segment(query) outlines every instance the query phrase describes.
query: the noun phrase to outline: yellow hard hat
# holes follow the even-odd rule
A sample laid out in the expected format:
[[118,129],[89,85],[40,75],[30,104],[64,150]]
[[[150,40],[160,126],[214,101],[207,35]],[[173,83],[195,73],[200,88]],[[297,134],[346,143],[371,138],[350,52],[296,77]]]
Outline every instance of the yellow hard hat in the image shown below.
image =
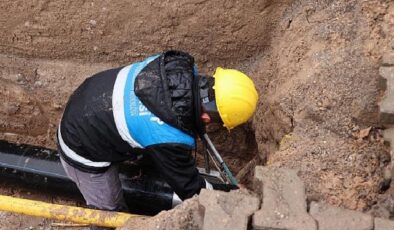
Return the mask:
[[218,111],[221,118],[226,128],[231,129],[247,121],[252,116],[256,109],[258,98],[258,94],[252,80],[246,74],[234,69],[225,69],[218,67],[213,76],[215,79],[215,83],[213,87],[215,91],[215,98]]

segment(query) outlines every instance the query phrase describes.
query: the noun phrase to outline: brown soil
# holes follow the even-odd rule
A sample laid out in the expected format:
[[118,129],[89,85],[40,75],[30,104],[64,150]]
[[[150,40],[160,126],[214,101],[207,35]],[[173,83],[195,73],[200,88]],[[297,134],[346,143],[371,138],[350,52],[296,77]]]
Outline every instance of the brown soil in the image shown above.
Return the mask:
[[149,218],[135,218],[131,219],[123,226],[116,230],[129,230],[152,229],[158,230],[173,229],[183,229],[194,230],[201,229],[203,224],[203,220],[204,208],[200,206],[199,202],[197,197],[193,197],[182,204],[173,209],[169,211],[164,211],[153,217]]
[[[379,198],[379,185],[381,181],[383,168],[391,161],[388,149],[381,140],[378,112],[378,104],[381,93],[378,88],[380,59],[383,53],[389,49],[389,45],[393,37],[393,2],[385,1],[317,1],[296,1],[287,7],[282,16],[288,23],[275,29],[271,45],[262,55],[262,60],[256,68],[255,74],[260,89],[263,93],[260,107],[255,117],[256,141],[263,157],[268,159],[268,164],[297,169],[306,184],[308,196],[312,199],[319,199],[335,205],[358,210],[368,210]],[[372,127],[369,133],[364,129]]]
[[[394,3],[388,0],[350,1],[312,0],[301,1],[295,0],[274,1],[268,0],[231,1],[221,0],[206,1],[202,0],[158,1],[133,2],[125,1],[60,1],[36,0],[27,2],[4,0],[0,10],[0,93],[0,139],[40,145],[55,148],[55,130],[68,96],[86,77],[98,71],[139,60],[145,56],[167,49],[183,49],[194,55],[202,72],[211,73],[216,65],[241,69],[254,78],[260,93],[260,103],[253,122],[230,133],[213,126],[209,129],[214,141],[230,166],[244,183],[248,183],[254,165],[264,163],[297,169],[306,184],[308,197],[314,200],[322,200],[335,205],[361,210],[370,210],[377,202],[390,211],[375,214],[387,217],[394,214],[394,203],[389,192],[379,191],[383,170],[390,160],[388,149],[381,141],[378,113],[378,102],[382,94],[378,89],[378,70],[382,54],[387,50],[394,37]],[[36,220],[11,214],[0,214],[0,226],[26,228],[25,222]],[[10,194],[13,189],[3,185],[0,193]],[[39,199],[48,199],[36,193]],[[48,221],[36,219],[40,224]],[[370,133],[364,130],[372,126]]]

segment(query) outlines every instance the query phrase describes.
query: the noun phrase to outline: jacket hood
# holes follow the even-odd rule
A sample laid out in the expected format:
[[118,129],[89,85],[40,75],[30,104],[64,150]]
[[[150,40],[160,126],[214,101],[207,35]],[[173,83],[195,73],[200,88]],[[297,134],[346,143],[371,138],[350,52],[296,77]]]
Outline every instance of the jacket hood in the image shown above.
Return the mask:
[[134,87],[135,93],[144,105],[154,114],[163,121],[183,131],[192,135],[199,133],[198,128],[200,120],[199,112],[201,112],[199,108],[198,81],[198,77],[195,73],[194,66],[194,58],[187,53],[179,51],[165,51],[160,56],[150,63],[137,75]]

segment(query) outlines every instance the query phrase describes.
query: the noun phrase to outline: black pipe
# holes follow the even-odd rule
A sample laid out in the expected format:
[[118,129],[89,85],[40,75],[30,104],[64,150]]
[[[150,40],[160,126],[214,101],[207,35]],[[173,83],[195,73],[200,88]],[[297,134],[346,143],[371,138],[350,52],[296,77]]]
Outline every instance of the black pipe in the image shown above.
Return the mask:
[[[41,191],[61,191],[70,194],[76,194],[81,197],[81,195],[75,184],[68,178],[61,165],[58,154],[56,151],[40,147],[23,144],[19,145],[0,140],[0,178],[19,184],[33,186]],[[143,167],[138,166],[130,167],[126,164],[122,164],[120,168],[120,177],[126,201],[132,213],[149,215],[153,215],[163,210],[170,210],[173,206],[173,190],[158,174],[149,170],[143,171]]]

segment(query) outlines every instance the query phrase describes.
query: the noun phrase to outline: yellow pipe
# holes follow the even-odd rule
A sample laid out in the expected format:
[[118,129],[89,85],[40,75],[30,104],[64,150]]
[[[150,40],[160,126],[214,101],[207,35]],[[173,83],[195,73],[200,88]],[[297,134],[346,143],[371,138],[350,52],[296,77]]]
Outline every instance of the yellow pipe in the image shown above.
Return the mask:
[[120,227],[130,218],[139,217],[139,215],[130,214],[118,212],[103,211],[71,206],[54,204],[37,201],[35,201],[7,196],[0,195],[0,211],[5,211],[23,214],[32,216],[41,217],[63,221],[69,221],[82,224],[86,224],[107,227]]

